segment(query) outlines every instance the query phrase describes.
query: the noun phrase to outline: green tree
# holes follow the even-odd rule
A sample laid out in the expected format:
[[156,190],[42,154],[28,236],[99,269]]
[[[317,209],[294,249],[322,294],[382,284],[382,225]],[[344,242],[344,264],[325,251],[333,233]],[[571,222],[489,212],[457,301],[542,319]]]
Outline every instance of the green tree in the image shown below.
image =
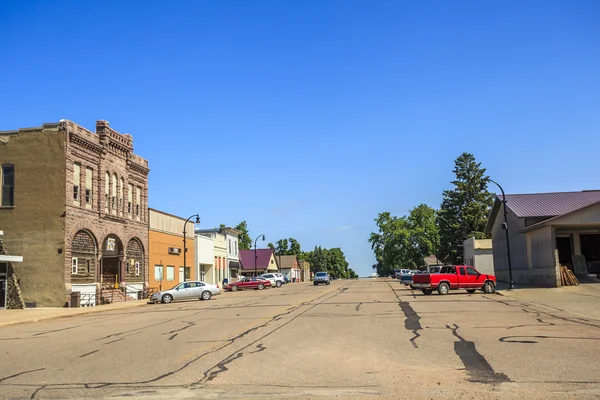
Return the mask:
[[236,227],[235,225],[235,229],[240,231],[241,232],[239,236],[239,249],[242,250],[247,250],[251,249],[252,245],[252,239],[250,238],[247,223],[246,221],[241,221]]
[[278,255],[287,255],[288,253],[288,248],[289,244],[287,239],[281,239],[276,242],[275,249],[275,254]]
[[409,232],[412,249],[411,256],[411,260],[417,268],[425,264],[425,258],[432,254],[436,254],[439,247],[439,233],[436,221],[437,211],[425,204],[422,204],[412,209],[407,219],[407,228]]
[[455,161],[454,173],[456,178],[452,183],[455,188],[443,191],[443,198],[437,218],[439,230],[440,244],[439,257],[447,262],[456,264],[462,262],[463,254],[462,242],[472,236],[479,238],[486,238],[484,231],[487,220],[493,201],[493,194],[487,190],[489,176],[485,175],[486,169],[481,167],[481,163],[477,163],[475,157],[469,153],[463,153]]
[[343,278],[347,277],[348,263],[343,252],[340,248],[331,248],[333,249],[328,249],[326,253],[327,269],[329,273],[332,277],[339,278]]
[[349,268],[347,278],[350,279],[354,279],[358,278],[358,274],[351,268]]
[[307,260],[310,264],[310,269],[312,272],[323,271],[327,271],[327,250],[322,248],[321,246],[315,246],[314,250],[307,253]]
[[378,274],[382,276],[390,274],[394,269],[406,268],[414,260],[414,254],[411,236],[407,219],[406,217],[399,218],[388,212],[384,212],[379,214],[375,221],[378,227],[378,232],[371,232],[369,240],[377,262],[373,267],[377,270]]
[[276,250],[275,246],[274,244],[270,242],[270,244],[269,242],[267,246],[269,247],[268,248],[274,251]]
[[219,227],[219,229],[222,229],[227,227],[227,225],[221,223]]
[[301,246],[299,242],[295,239],[293,238],[289,238],[289,247],[288,254],[290,255],[294,255],[298,256],[302,254]]

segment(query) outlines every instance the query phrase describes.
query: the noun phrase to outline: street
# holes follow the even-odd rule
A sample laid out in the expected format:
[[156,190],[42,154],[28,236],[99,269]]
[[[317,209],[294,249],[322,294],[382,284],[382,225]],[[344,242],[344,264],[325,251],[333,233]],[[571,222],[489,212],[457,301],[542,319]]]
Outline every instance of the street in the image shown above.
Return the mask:
[[209,301],[191,301],[168,304],[153,304],[126,310],[110,311],[0,328],[0,398],[104,398],[123,396],[151,399],[178,398],[392,398],[430,399],[439,397],[475,399],[590,398],[600,398],[600,321],[577,316],[552,308],[536,306],[495,294],[452,292],[444,297],[436,294],[428,296],[413,292],[393,279],[336,280],[329,286],[313,286],[307,283],[285,285],[281,288],[220,294]]

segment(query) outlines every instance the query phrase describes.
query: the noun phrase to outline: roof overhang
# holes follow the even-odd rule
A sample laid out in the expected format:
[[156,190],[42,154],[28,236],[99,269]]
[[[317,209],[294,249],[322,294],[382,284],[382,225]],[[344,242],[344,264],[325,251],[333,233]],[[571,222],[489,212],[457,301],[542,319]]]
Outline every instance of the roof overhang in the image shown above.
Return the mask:
[[0,262],[23,262],[23,258],[24,257],[20,256],[1,255],[0,256]]
[[493,226],[496,219],[498,213],[502,204],[502,202],[498,196],[496,196],[493,206],[492,206],[484,232],[489,236],[492,232]]
[[[587,209],[595,206],[600,205],[600,202],[596,202],[586,206],[572,211],[568,213],[556,216],[537,223],[522,229],[518,232],[526,232],[534,230],[550,225],[555,225],[560,224],[560,220],[565,217],[570,216],[577,213]],[[594,225],[594,223],[589,223],[590,226]]]

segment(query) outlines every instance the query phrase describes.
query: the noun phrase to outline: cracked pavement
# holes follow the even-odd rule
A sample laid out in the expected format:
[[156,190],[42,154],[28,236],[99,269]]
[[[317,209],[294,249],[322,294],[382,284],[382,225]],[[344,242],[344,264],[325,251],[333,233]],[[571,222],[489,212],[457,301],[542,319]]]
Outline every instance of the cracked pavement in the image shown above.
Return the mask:
[[210,300],[159,304],[10,326],[0,328],[0,398],[46,399],[135,397],[147,399],[178,398],[400,398],[429,399],[437,397],[511,399],[600,398],[600,321],[542,307],[502,296],[453,292],[446,296],[423,296],[390,279],[335,280],[330,286],[290,284],[278,289],[225,293]]

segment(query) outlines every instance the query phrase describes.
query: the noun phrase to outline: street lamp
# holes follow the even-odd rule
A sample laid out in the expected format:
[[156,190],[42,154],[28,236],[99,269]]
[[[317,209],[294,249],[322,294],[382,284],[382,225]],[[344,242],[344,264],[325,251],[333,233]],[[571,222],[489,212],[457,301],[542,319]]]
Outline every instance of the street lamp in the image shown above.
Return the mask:
[[254,277],[258,276],[257,275],[257,242],[262,236],[262,240],[265,241],[265,235],[263,234],[264,235],[260,235],[255,239],[254,243],[255,247],[254,251],[255,255],[255,272]]
[[187,249],[186,246],[186,230],[187,222],[194,217],[196,217],[195,224],[199,224],[200,222],[200,218],[198,214],[194,214],[187,219],[184,224],[183,235],[183,247],[184,259],[183,257],[184,263],[183,262],[184,272],[184,280],[185,278],[186,258]]
[[513,281],[512,272],[512,268],[510,250],[509,237],[507,215],[508,215],[506,203],[507,203],[504,191],[502,187],[496,182],[488,177],[488,181],[493,183],[499,187],[501,191],[503,198],[502,202],[504,210],[504,222],[502,225],[502,229],[505,230],[508,262],[509,272],[509,286],[508,290],[515,289]]

